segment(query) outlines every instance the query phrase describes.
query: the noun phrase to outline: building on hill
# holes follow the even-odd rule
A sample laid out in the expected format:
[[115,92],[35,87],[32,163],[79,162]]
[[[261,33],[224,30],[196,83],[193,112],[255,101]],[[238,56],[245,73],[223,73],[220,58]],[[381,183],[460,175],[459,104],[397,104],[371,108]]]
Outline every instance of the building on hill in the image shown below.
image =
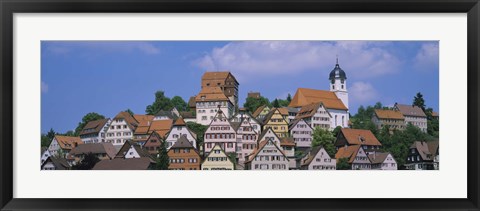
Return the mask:
[[259,99],[261,96],[260,92],[249,92],[247,95],[247,97],[252,98]]
[[398,168],[397,163],[391,154],[392,153],[387,152],[383,152],[371,151],[372,152],[367,152],[367,155],[370,161],[371,165],[371,169],[384,170],[397,170]]
[[312,136],[313,130],[311,126],[303,119],[295,119],[289,126],[290,136],[292,137],[297,147],[307,147],[307,148],[312,146]]
[[289,163],[290,161],[281,148],[273,140],[268,138],[260,142],[258,148],[253,151],[251,155],[249,155],[247,160],[245,163],[245,170],[289,170]]
[[168,170],[200,170],[201,158],[199,153],[196,149],[187,138],[186,134],[183,134],[177,139],[167,152],[169,157],[169,165]]
[[111,120],[108,118],[107,119],[103,119],[91,121],[86,124],[82,130],[79,135],[81,139],[84,143],[101,143],[106,142],[106,133],[110,124]]
[[54,156],[63,158],[67,158],[67,155],[68,157],[70,151],[79,145],[83,144],[83,141],[79,138],[81,137],[64,136],[60,135],[55,135],[50,144],[48,148],[48,151],[49,149],[51,155]]
[[143,158],[147,158],[151,159],[151,162],[155,162],[155,156],[149,153],[146,148],[144,148],[135,142],[129,141],[124,144],[120,150],[115,156],[116,159],[124,159]]
[[[321,101],[317,103],[314,103],[303,106],[302,106],[295,119],[302,119],[309,124],[311,128],[315,128],[318,127],[327,130],[333,130],[336,126],[338,123],[331,120],[333,116],[329,113]],[[342,121],[344,120],[343,118]],[[342,124],[343,126],[343,121]]]
[[381,128],[387,125],[392,133],[395,130],[404,130],[405,128],[405,118],[401,112],[395,110],[391,110],[375,109],[373,114],[372,121],[376,126],[379,129],[383,129]]
[[409,124],[409,123],[420,128],[423,132],[427,132],[427,117],[423,110],[419,107],[414,105],[407,105],[395,103],[394,108],[394,110],[400,111],[403,115],[405,118],[405,124]]
[[140,123],[128,112],[119,112],[112,120],[110,126],[107,132],[106,142],[112,143],[118,150],[122,147],[125,142],[133,140],[135,131]]
[[157,112],[154,116],[154,121],[161,120],[175,120],[179,117],[179,113],[175,108],[169,111],[161,110]]
[[254,111],[255,112],[251,115],[259,121],[262,121],[263,123],[263,120],[268,113],[270,112],[271,108],[266,105],[263,105],[259,107]]
[[209,125],[212,120],[216,114],[218,110],[222,110],[222,111],[229,119],[233,114],[234,106],[229,99],[219,87],[214,86],[214,87],[207,86],[203,87],[199,94],[195,97],[196,103],[196,122],[203,125]]
[[151,159],[147,158],[134,158],[130,159],[120,159],[106,160],[102,160],[95,165],[92,170],[147,170],[152,169],[155,164],[151,162]]
[[239,84],[238,82],[231,72],[227,71],[223,71],[225,72],[205,72],[202,77],[201,86],[202,90],[206,87],[217,87],[221,89],[226,97],[227,97],[235,109],[236,110],[238,110],[238,98]]
[[[243,165],[246,156],[250,154],[257,146],[257,139],[259,134],[252,125],[252,120],[256,124],[258,123],[251,116],[242,114],[238,120],[231,122],[232,128],[236,131],[237,149],[236,147],[237,159],[237,163]],[[258,128],[260,126],[257,126],[257,130]]]
[[43,162],[41,166],[41,170],[69,170],[71,169],[71,165],[69,164],[65,158],[61,158],[53,156],[50,156]]
[[234,114],[232,118],[229,120],[232,122],[242,122],[242,120],[247,120],[250,124],[255,132],[258,134],[262,133],[261,132],[261,122],[260,122],[251,114],[247,111],[244,109],[239,109],[239,112]]
[[405,165],[406,169],[413,170],[439,170],[439,139],[427,142],[423,141],[416,141],[410,146]]
[[300,110],[299,108],[288,107],[284,107],[288,110],[288,120],[289,124],[295,120],[295,118]]
[[318,146],[311,149],[305,156],[305,157],[301,159],[300,165],[300,169],[305,170],[336,170],[336,159],[332,159],[328,154],[324,148],[320,146]]
[[350,165],[352,171],[353,170],[370,170],[371,168],[371,163],[369,159],[367,154],[362,146],[363,145],[346,145],[344,146],[339,148],[336,153],[335,158],[338,163],[340,159],[345,158],[348,160],[348,164]]
[[138,114],[132,116],[138,121],[138,125],[135,130],[134,133],[133,141],[141,145],[143,145],[149,137],[151,133],[150,132],[150,127],[152,123],[155,116],[151,115],[136,115]]
[[269,128],[272,128],[275,133],[280,137],[287,137],[289,133],[288,130],[288,122],[282,114],[279,108],[273,108],[265,117],[264,121],[263,122],[263,130],[265,130]]
[[184,112],[179,112],[181,117],[183,118],[185,122],[196,122],[196,116],[194,112],[192,111],[182,111]]
[[292,137],[285,137],[280,139],[280,145],[286,157],[288,158],[289,162],[289,169],[297,169],[298,167],[296,162],[295,151],[295,143]]
[[197,135],[187,127],[185,122],[182,118],[178,118],[173,124],[173,126],[169,133],[166,135],[167,149],[167,150],[171,148],[180,137],[185,135],[187,139],[188,139],[194,148],[197,148]]
[[206,156],[204,160],[201,165],[201,169],[204,170],[234,170],[235,168],[235,162],[231,160],[229,156],[222,148],[217,142],[215,145]]
[[153,131],[150,135],[148,139],[146,141],[144,145],[143,143],[143,148],[145,148],[149,153],[150,154],[156,157],[158,155],[160,148],[160,147],[164,142],[160,135],[157,132]]
[[212,120],[207,129],[204,135],[204,155],[211,151],[212,148],[217,144],[227,153],[236,153],[237,146],[236,137],[236,132],[227,117],[222,110],[218,110],[215,116]]
[[347,146],[355,145],[359,146],[361,145],[363,149],[367,150],[368,149],[379,149],[382,145],[372,132],[370,130],[354,129],[346,128],[342,128],[338,134],[336,140],[334,144],[338,150],[340,147]]
[[73,149],[71,150],[70,155],[74,157],[74,164],[81,162],[87,154],[92,154],[94,155],[101,160],[110,159],[114,159],[117,152],[116,148],[114,147],[112,143],[88,143],[90,144],[85,144],[79,145]]

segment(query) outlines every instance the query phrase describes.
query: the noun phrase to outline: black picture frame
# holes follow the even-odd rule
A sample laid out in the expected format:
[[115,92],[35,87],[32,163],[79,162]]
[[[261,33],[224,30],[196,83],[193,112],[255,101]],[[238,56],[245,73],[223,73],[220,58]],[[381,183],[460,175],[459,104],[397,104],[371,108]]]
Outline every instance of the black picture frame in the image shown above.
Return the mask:
[[[0,95],[2,100],[0,108],[0,133],[1,137],[0,146],[1,165],[0,170],[0,207],[4,210],[65,210],[69,209],[82,210],[215,210],[223,209],[236,210],[303,210],[308,209],[315,210],[326,209],[330,210],[385,209],[410,210],[416,209],[445,210],[479,210],[479,158],[478,99],[480,84],[479,73],[479,20],[480,6],[478,0],[352,0],[251,0],[247,1],[233,0],[226,1],[216,0],[93,0],[84,1],[73,0],[0,0],[1,18],[1,35],[0,47],[2,52],[0,57],[1,71]],[[468,160],[468,197],[464,199],[430,199],[426,198],[422,199],[238,199],[19,199],[13,198],[13,123],[13,57],[13,14],[18,13],[121,13],[200,13],[204,12],[217,13],[238,13],[257,12],[276,13],[282,12],[293,13],[401,13],[467,13],[468,39],[468,146],[467,152]]]

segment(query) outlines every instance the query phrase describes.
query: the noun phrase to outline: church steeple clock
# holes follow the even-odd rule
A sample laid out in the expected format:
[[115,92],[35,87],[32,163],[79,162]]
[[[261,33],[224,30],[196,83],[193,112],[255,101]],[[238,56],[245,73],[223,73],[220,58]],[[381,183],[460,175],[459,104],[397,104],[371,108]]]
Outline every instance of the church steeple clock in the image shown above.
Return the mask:
[[340,67],[338,62],[338,58],[337,56],[336,63],[336,64],[334,68],[330,73],[329,77],[330,83],[330,91],[334,92],[337,96],[344,104],[347,108],[349,108],[348,99],[348,94],[346,80],[347,79],[346,74]]

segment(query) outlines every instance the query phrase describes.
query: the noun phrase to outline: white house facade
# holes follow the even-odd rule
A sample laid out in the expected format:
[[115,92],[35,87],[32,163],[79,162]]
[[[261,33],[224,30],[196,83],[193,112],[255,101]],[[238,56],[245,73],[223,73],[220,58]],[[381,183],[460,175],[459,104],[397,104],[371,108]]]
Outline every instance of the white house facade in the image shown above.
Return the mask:
[[185,136],[195,149],[196,147],[197,149],[196,137],[197,139],[196,134],[189,130],[186,124],[182,118],[178,118],[174,123],[171,130],[170,131],[165,140],[166,140],[167,144],[167,150],[170,149],[181,136]]
[[296,144],[296,147],[311,147],[312,141],[312,134],[313,130],[311,126],[304,121],[304,119],[298,119],[293,122],[290,126],[289,131],[291,136]]
[[126,141],[130,141],[133,140],[133,136],[136,128],[138,126],[138,122],[135,120],[133,116],[126,112],[120,112],[111,122],[111,123],[107,131],[107,134],[106,141],[113,144],[118,151],[123,145]]
[[223,110],[219,110],[216,115],[212,120],[204,135],[204,150],[205,154],[211,151],[212,148],[217,144],[227,153],[236,153],[237,144],[236,139],[236,132],[228,120],[228,118],[223,112]]

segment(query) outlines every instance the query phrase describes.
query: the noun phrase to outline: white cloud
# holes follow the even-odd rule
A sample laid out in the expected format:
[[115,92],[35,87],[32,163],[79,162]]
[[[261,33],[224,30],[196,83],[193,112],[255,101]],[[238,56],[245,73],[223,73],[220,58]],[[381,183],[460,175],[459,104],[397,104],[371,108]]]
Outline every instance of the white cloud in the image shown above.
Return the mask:
[[379,94],[371,84],[366,82],[356,82],[352,84],[352,85],[349,89],[350,96],[358,103],[365,103],[374,101],[379,99]]
[[115,52],[127,53],[134,52],[140,52],[149,55],[156,54],[160,53],[160,49],[151,43],[147,42],[135,41],[70,41],[54,41],[50,42],[46,42],[46,50],[51,53],[65,55],[77,50],[87,49],[90,50],[94,50],[94,53]]
[[47,93],[49,89],[49,88],[48,84],[43,81],[41,81],[41,93]]
[[385,42],[374,42],[352,41],[328,42],[288,41],[247,41],[245,42],[231,42],[222,47],[216,48],[194,62],[202,71],[209,70],[228,70],[234,72],[237,78],[246,78],[250,76],[262,77],[271,74],[292,75],[304,72],[313,71],[322,71],[326,74],[332,70],[335,63],[336,56],[338,54],[340,66],[347,72],[347,76],[352,75],[359,78],[368,78],[393,73],[398,71],[399,59],[383,47],[389,44]]
[[438,70],[439,60],[439,48],[438,43],[434,42],[436,43],[426,43],[422,45],[415,58],[414,65],[416,69],[425,71],[432,70]]

